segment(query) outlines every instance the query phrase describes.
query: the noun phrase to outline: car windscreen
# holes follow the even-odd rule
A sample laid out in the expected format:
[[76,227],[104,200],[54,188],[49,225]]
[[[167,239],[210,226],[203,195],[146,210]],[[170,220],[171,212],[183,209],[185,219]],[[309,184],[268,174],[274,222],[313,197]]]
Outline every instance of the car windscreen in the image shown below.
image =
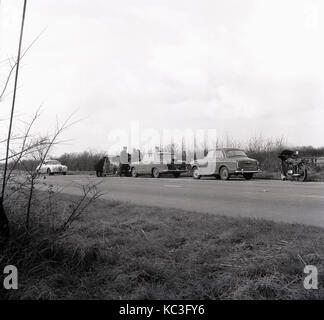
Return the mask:
[[50,165],[60,165],[60,162],[56,161],[49,161],[45,164]]
[[246,153],[244,151],[240,150],[228,150],[227,152],[226,150],[227,157],[247,157]]

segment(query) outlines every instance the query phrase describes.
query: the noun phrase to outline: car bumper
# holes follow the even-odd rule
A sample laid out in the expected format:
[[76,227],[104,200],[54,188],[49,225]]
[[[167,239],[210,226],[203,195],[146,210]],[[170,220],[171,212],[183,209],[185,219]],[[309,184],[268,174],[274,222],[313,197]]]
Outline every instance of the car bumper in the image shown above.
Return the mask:
[[261,169],[255,170],[248,170],[240,169],[242,170],[237,170],[233,173],[238,174],[255,174],[262,173],[262,170]]
[[161,172],[163,173],[185,173],[189,171],[182,169],[181,169],[166,169]]

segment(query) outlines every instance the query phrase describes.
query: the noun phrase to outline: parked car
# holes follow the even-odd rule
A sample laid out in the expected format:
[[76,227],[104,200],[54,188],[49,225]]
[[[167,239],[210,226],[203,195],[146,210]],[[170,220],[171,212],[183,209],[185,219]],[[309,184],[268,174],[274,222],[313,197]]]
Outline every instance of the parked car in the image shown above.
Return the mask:
[[37,172],[41,174],[46,174],[50,175],[59,174],[66,175],[68,170],[67,166],[61,164],[59,161],[55,160],[45,160],[43,164],[39,165],[36,169]]
[[173,174],[174,177],[179,177],[181,173],[187,172],[186,164],[181,161],[172,158],[171,153],[167,152],[155,152],[153,153],[149,153],[143,156],[143,158],[136,162],[132,162],[130,166],[131,173],[132,177],[136,177],[139,175],[151,174],[155,178],[159,178],[163,174]]
[[248,157],[244,151],[239,149],[227,148],[221,148],[209,151],[205,158],[196,160],[191,162],[192,173],[193,179],[199,179],[203,176],[215,176],[223,180],[228,180],[233,175],[241,175],[247,180],[253,179],[253,175],[261,172],[258,161],[254,159]]
[[107,170],[106,174],[111,174],[116,175],[118,173],[120,162],[120,156],[109,156],[109,168],[107,168]]

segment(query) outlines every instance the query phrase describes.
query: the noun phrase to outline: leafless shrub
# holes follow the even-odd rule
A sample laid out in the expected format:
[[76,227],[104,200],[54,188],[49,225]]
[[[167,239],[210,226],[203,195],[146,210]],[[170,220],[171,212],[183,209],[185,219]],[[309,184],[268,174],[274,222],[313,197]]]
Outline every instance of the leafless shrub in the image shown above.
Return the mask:
[[266,170],[273,171],[279,171],[279,164],[278,155],[283,149],[288,147],[288,142],[284,137],[274,138],[264,138],[262,134],[259,135],[251,138],[250,139],[247,144],[246,151],[249,156],[256,159],[260,162],[262,168]]
[[93,171],[96,163],[105,155],[103,152],[84,151],[85,152],[79,153],[66,153],[59,157],[57,160],[66,165],[69,169],[69,170],[76,171]]
[[[40,167],[49,155],[52,147],[60,143],[59,138],[61,134],[77,122],[72,119],[73,114],[64,121],[61,125],[57,122],[54,133],[50,136],[39,137],[31,132],[40,115],[40,111],[38,109],[31,121],[26,124],[25,132],[21,139],[15,142],[16,149],[10,149],[10,165],[4,184],[6,188],[4,195],[3,204],[11,203],[10,200],[20,195],[24,196],[25,206],[25,225],[27,232],[30,228],[30,220],[33,209],[37,201],[35,193],[39,184],[40,172]],[[87,206],[97,199],[100,195],[97,191],[95,186],[89,184],[82,189],[83,194],[79,202],[71,204],[73,208],[70,215],[66,221],[62,222],[61,230],[67,230],[71,223],[77,219]],[[21,169],[18,172],[17,168]]]

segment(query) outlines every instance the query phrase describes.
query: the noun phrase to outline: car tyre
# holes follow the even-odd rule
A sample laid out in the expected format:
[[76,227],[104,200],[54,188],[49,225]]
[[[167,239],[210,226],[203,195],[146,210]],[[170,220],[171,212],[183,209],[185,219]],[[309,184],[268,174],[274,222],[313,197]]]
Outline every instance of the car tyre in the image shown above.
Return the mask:
[[49,168],[47,169],[47,173],[49,176],[53,175],[53,174]]
[[179,178],[180,177],[180,173],[173,173],[174,178]]
[[199,171],[197,167],[194,167],[192,171],[192,175],[194,179],[198,179],[197,180],[201,178],[200,174],[199,176]]
[[138,177],[138,176],[137,172],[135,168],[132,168],[131,171],[131,176],[134,178]]
[[230,176],[229,171],[226,167],[222,167],[220,171],[220,176],[221,180],[225,181],[229,180]]
[[152,174],[153,178],[159,178],[160,177],[160,173],[158,169],[156,168],[155,167],[152,171]]

